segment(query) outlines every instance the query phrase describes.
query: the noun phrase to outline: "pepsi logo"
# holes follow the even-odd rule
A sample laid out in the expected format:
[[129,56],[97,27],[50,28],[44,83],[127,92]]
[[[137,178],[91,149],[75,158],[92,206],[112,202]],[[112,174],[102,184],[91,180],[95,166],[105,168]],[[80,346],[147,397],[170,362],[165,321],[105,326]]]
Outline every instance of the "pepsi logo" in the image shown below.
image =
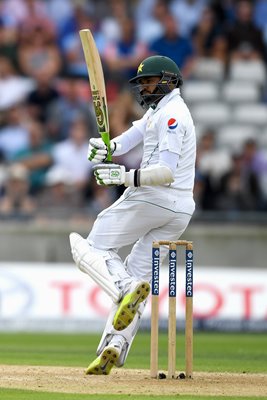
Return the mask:
[[175,120],[177,119],[172,118],[168,120],[168,128],[172,130],[176,128],[178,124],[179,123]]

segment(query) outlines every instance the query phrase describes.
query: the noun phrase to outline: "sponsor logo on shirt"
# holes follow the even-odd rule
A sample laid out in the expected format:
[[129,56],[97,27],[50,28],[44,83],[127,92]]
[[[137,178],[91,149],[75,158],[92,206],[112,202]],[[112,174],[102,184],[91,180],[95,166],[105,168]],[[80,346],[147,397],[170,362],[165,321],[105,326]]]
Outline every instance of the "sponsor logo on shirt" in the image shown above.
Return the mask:
[[178,124],[177,120],[173,118],[172,118],[168,120],[168,131],[171,132],[177,128]]

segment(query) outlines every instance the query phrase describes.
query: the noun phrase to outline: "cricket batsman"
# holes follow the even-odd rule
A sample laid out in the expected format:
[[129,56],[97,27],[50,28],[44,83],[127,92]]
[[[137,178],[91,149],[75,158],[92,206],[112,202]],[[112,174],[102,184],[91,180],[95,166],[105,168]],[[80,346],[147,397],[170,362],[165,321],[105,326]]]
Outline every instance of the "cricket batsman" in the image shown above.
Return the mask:
[[[79,269],[87,274],[110,296],[112,303],[111,310],[97,350],[97,358],[87,367],[86,374],[107,375],[114,366],[120,367],[124,364],[137,331],[140,325],[141,317],[150,291],[151,271],[151,249],[153,241],[166,240],[178,240],[187,227],[195,208],[193,197],[196,149],[195,128],[188,108],[181,97],[180,88],[182,84],[182,77],[178,66],[168,57],[156,55],[147,58],[139,65],[136,76],[129,80],[137,100],[147,111],[139,121],[134,121],[129,129],[111,141],[111,152],[117,156],[124,154],[143,142],[143,155],[140,168],[127,171],[123,165],[105,163],[109,151],[101,138],[90,138],[87,158],[95,163],[94,174],[98,185],[123,185],[127,188],[117,201],[99,214],[88,237],[84,239],[77,233],[70,233],[70,242],[73,258]],[[120,248],[134,243],[130,253],[124,262],[117,253]],[[167,249],[162,252],[162,259],[166,255]]]

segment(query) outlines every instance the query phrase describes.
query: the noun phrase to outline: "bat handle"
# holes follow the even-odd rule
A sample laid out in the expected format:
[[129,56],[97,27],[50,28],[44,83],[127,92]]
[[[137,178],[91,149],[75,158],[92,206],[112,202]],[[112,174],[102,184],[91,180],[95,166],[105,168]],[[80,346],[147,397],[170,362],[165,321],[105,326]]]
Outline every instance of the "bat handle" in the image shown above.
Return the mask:
[[106,160],[108,162],[112,162],[112,159],[110,147],[110,140],[109,133],[107,132],[102,132],[101,135],[102,139],[106,145],[108,150],[108,152]]

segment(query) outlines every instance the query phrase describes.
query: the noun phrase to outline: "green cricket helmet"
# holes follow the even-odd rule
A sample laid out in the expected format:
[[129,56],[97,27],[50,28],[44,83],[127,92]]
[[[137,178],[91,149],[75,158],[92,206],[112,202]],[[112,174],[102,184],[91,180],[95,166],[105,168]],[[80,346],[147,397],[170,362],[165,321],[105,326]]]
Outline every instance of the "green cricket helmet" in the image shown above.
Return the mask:
[[[133,78],[129,80],[136,98],[140,105],[145,108],[156,106],[159,101],[167,94],[171,92],[175,88],[179,88],[183,84],[182,76],[180,70],[175,62],[171,59],[165,56],[156,55],[147,58],[141,62],[137,70],[137,75]],[[145,88],[150,85],[146,84],[142,84],[142,78],[146,78],[149,77],[159,77],[160,79],[156,86],[154,92],[149,94],[145,92]]]

